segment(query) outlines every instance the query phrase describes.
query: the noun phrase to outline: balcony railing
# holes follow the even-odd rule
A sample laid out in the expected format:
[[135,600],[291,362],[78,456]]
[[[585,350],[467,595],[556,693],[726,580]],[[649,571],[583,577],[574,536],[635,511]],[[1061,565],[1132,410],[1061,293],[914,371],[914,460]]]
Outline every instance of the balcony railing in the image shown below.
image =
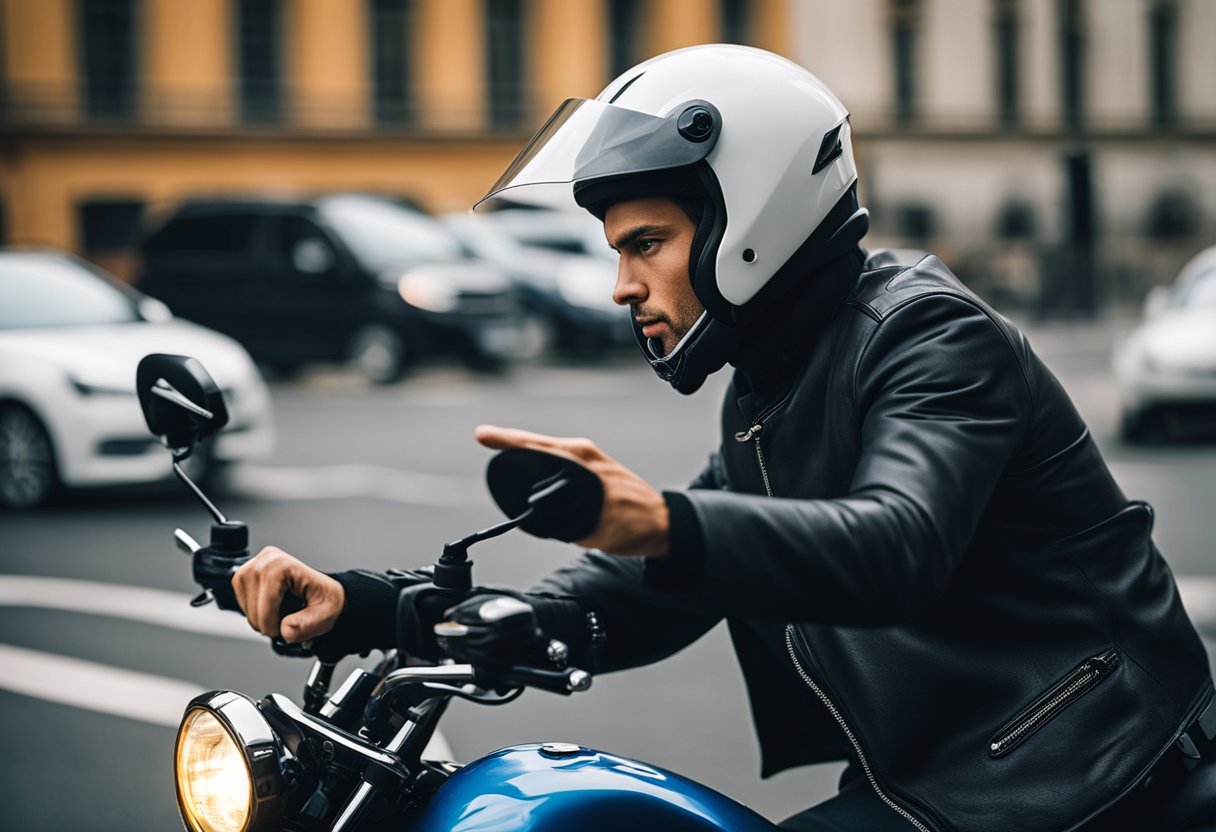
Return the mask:
[[[373,100],[371,96],[323,96],[297,89],[264,87],[228,91],[166,90],[141,88],[137,85],[110,87],[93,83],[75,85],[11,84],[0,88],[0,133],[29,132],[109,132],[236,135],[291,135],[346,134],[359,136],[400,135],[422,137],[463,135],[472,136],[525,134],[539,125],[545,115],[533,106],[491,107],[480,104],[422,105],[424,97]],[[892,108],[862,107],[854,109],[851,122],[858,137],[886,139],[1074,139],[1079,138],[1148,140],[1164,137],[1206,141],[1216,138],[1216,112],[1197,117],[1183,115],[1170,125],[1155,123],[1151,113],[1086,118],[1076,129],[1065,124],[1061,115],[1029,113],[1011,122],[997,111],[919,111],[914,119],[901,119]],[[510,98],[528,100],[527,94]]]
[[109,87],[93,83],[77,85],[11,84],[0,87],[0,131],[11,133],[21,131],[253,134],[289,134],[342,133],[367,135],[390,134],[452,134],[523,133],[538,126],[544,114],[521,111],[490,121],[490,108],[473,104],[424,107],[415,101],[364,96],[319,95],[285,88],[262,87],[228,91],[164,90],[140,88],[136,85]]

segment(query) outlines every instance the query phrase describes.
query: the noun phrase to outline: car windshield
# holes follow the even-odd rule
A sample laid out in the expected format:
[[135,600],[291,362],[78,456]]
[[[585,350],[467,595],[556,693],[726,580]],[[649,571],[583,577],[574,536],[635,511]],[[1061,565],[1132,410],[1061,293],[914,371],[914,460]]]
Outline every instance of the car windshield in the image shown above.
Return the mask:
[[108,280],[85,266],[64,258],[34,254],[0,253],[0,330],[7,330],[116,324],[137,322],[141,320],[133,299]]
[[361,264],[370,271],[379,273],[390,269],[431,262],[449,262],[461,258],[461,245],[454,235],[436,219],[376,198],[342,196],[325,199],[319,205],[320,213],[341,237]]
[[473,215],[457,215],[445,218],[447,224],[476,257],[498,264],[511,264],[524,255],[518,242],[502,229],[494,225],[492,221]]
[[1184,308],[1216,308],[1216,266],[1196,275],[1187,282],[1185,287],[1179,293],[1175,300],[1175,305]]

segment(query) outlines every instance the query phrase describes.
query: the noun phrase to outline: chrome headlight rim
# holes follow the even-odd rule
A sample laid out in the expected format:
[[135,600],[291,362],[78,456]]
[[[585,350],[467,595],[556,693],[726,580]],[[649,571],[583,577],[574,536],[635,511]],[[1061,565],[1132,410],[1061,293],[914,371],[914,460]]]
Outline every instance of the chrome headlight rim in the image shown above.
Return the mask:
[[187,705],[175,739],[174,756],[174,772],[175,790],[179,813],[188,832],[204,832],[204,827],[188,812],[179,775],[179,761],[186,728],[196,713],[206,713],[217,719],[242,756],[249,785],[249,807],[247,819],[240,832],[265,832],[276,827],[283,815],[285,785],[280,762],[284,754],[282,744],[253,699],[234,691],[212,691],[195,698]]

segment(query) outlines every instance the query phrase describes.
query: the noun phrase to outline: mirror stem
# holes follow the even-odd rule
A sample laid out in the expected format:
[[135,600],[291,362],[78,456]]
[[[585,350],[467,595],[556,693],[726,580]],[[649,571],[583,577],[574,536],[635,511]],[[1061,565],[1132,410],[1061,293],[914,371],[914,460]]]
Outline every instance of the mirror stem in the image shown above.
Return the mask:
[[436,587],[449,590],[466,590],[472,587],[471,572],[472,562],[468,560],[468,550],[471,545],[500,535],[517,527],[534,513],[534,507],[529,506],[521,515],[463,538],[445,544],[442,555],[434,565],[433,582]]
[[227,524],[228,520],[203,492],[186,474],[179,464],[178,460],[175,455],[173,463],[173,469],[175,474],[192,492],[204,505],[209,511],[215,519],[217,523],[223,524]]

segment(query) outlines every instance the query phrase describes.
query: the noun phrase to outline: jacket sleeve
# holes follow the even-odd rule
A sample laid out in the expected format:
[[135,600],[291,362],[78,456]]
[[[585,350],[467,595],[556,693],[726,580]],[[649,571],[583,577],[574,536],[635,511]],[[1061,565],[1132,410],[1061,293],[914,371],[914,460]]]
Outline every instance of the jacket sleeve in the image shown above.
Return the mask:
[[[800,500],[712,491],[687,491],[701,527],[705,550],[692,588],[717,603],[727,615],[848,625],[887,625],[912,618],[931,606],[944,591],[963,556],[999,478],[1033,418],[1031,395],[1025,375],[1006,334],[983,310],[964,298],[933,294],[907,303],[877,324],[856,359],[850,417],[860,424],[860,453],[848,493],[838,499]],[[813,459],[782,459],[769,465],[815,465]]]
[[[580,614],[594,613],[604,631],[605,639],[594,669],[603,672],[644,665],[672,655],[690,644],[714,626],[723,616],[715,601],[696,589],[671,591],[643,579],[647,568],[642,559],[614,557],[590,550],[545,578],[528,592],[528,597],[575,600]],[[585,650],[586,637],[575,629],[584,623],[572,621],[568,607],[557,621],[548,604],[534,602],[542,627],[551,636],[567,641],[576,662]],[[694,490],[717,489],[724,487],[720,456],[715,452],[704,470],[694,479],[690,487]]]

